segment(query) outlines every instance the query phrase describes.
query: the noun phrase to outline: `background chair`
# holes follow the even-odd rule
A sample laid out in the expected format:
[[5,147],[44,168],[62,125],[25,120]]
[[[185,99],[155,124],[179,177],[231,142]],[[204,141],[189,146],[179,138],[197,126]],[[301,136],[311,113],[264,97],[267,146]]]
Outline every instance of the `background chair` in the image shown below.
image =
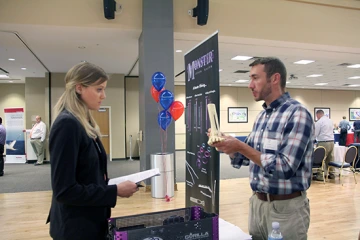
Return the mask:
[[326,151],[325,147],[321,146],[319,146],[314,149],[314,159],[312,167],[313,170],[321,170],[323,178],[323,181],[325,185],[324,167],[324,163],[326,156]]
[[352,146],[348,148],[346,152],[343,160],[342,163],[336,162],[330,162],[328,168],[328,173],[330,168],[330,167],[337,168],[338,168],[340,172],[339,176],[340,184],[341,182],[342,172],[343,168],[345,171],[345,169],[352,172],[356,183],[357,185],[357,181],[355,175],[355,161],[357,154],[357,148],[354,146]]

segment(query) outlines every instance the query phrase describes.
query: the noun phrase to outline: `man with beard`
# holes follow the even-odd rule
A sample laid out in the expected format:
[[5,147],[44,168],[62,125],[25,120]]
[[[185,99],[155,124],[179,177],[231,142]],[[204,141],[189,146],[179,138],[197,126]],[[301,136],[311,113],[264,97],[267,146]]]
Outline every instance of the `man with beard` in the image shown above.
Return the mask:
[[223,136],[224,140],[213,144],[217,149],[229,155],[233,166],[239,168],[243,165],[249,165],[250,174],[249,178],[253,194],[250,199],[249,214],[249,231],[253,239],[267,239],[268,235],[272,229],[272,222],[279,222],[281,231],[286,239],[301,240],[307,239],[307,233],[310,222],[310,212],[309,201],[306,194],[311,182],[314,145],[314,124],[310,112],[301,104],[290,97],[289,93],[285,91],[286,81],[286,69],[283,63],[277,58],[268,57],[256,59],[251,65],[249,87],[252,92],[255,101],[264,101],[263,109],[257,117],[252,131],[243,143],[232,136]]

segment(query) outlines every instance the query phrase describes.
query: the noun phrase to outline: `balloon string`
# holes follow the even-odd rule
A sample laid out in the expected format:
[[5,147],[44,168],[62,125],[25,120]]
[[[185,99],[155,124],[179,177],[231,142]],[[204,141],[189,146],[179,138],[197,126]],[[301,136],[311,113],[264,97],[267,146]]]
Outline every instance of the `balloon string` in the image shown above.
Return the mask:
[[[163,148],[164,140],[162,134],[162,129],[160,123],[159,125],[159,131],[161,146],[161,153],[163,153]],[[158,117],[161,111],[159,104],[158,107]]]

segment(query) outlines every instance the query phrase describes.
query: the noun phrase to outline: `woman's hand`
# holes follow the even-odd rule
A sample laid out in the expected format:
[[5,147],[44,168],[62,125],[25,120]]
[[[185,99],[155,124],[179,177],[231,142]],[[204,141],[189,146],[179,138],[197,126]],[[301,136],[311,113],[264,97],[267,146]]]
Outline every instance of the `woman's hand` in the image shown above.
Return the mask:
[[128,198],[132,196],[134,193],[138,191],[138,189],[137,185],[133,182],[129,181],[127,181],[117,184],[117,195],[120,197]]

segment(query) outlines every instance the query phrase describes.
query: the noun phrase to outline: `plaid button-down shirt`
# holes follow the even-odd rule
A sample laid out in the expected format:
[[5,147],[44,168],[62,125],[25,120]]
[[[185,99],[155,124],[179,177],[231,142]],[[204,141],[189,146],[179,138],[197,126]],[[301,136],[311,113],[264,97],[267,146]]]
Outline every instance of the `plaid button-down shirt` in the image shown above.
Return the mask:
[[311,115],[307,109],[297,101],[291,98],[288,93],[284,93],[281,97],[271,103],[268,108],[264,102],[263,106],[264,110],[259,114],[254,124],[252,131],[245,141],[248,145],[261,152],[261,167],[255,164],[240,153],[236,153],[231,162],[234,167],[238,168],[242,165],[249,165],[250,175],[250,184],[253,191],[275,194],[290,194],[297,191],[303,191],[309,188],[311,182],[314,145],[314,123]]

